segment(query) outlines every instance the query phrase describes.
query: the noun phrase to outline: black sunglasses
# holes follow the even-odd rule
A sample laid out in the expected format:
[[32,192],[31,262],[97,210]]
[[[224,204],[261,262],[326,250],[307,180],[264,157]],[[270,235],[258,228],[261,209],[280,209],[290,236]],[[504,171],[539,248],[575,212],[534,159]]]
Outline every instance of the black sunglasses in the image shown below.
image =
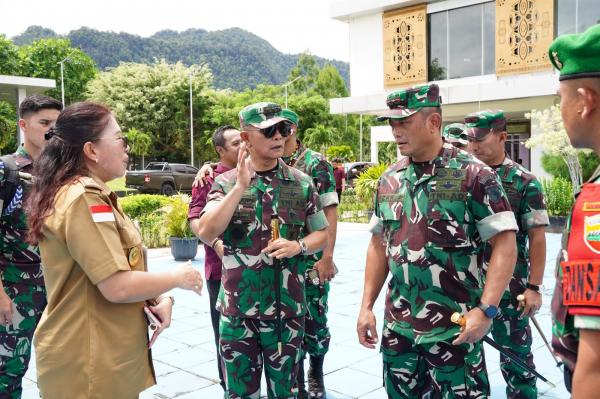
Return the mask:
[[286,121],[282,121],[263,129],[257,129],[267,138],[271,138],[275,135],[278,130],[282,137],[286,137],[290,135],[292,131],[292,123]]

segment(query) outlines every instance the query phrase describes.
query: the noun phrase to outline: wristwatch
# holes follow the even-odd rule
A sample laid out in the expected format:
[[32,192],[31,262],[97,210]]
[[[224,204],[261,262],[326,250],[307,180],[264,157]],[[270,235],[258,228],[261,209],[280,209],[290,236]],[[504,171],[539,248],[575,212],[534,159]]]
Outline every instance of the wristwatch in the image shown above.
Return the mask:
[[500,312],[498,307],[493,305],[483,304],[485,303],[480,303],[476,306],[480,309],[481,309],[487,318],[492,319],[496,317]]
[[304,240],[303,239],[299,239],[298,242],[299,245],[301,250],[301,255],[305,255],[307,253],[308,249],[308,248]]
[[526,282],[526,288],[532,290],[536,292],[540,292],[541,285],[535,285],[528,282],[527,284]]

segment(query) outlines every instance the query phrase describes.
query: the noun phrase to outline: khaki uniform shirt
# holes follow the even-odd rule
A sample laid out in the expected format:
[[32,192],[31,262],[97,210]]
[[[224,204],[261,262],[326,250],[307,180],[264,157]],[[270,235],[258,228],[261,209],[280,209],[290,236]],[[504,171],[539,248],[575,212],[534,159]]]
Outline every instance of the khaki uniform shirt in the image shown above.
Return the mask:
[[48,296],[48,305],[36,330],[34,340],[37,359],[38,382],[41,395],[46,399],[67,398],[71,399],[88,398],[106,399],[111,398],[133,398],[146,388],[155,384],[154,372],[148,345],[147,325],[143,311],[144,303],[110,303],[95,285],[118,271],[145,270],[140,235],[134,225],[124,214],[114,193],[97,178],[82,177],[75,183],[62,187],[56,196],[54,212],[45,219],[40,245]]

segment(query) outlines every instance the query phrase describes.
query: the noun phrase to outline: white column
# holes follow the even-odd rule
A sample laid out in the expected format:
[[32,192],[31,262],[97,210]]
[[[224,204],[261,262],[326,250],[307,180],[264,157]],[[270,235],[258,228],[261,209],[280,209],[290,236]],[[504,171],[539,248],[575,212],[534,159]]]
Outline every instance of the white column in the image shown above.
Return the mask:
[[[22,87],[19,87],[17,91],[18,102],[17,105],[17,111],[22,101],[27,97],[26,88]],[[24,141],[24,132],[19,128],[18,127],[19,132],[18,143],[19,147]],[[17,114],[17,123],[18,121],[19,116]]]
[[[541,146],[537,146],[530,149],[530,166],[531,171],[538,179],[543,178],[549,179],[553,177],[546,172],[545,172],[542,166],[541,161],[543,151]],[[531,128],[531,137],[535,136],[543,132],[538,128],[538,130],[532,123]]]

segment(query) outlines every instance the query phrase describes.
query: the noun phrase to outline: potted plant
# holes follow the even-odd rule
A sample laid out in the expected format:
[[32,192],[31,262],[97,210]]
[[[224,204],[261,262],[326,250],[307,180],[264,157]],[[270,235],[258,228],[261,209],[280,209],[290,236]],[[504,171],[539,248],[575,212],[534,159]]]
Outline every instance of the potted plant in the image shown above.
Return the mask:
[[546,229],[547,232],[558,233],[562,232],[572,205],[574,201],[573,190],[571,182],[569,180],[559,177],[554,177],[552,180],[542,179],[542,186],[546,201],[550,221],[550,225]]
[[386,164],[378,164],[369,168],[358,176],[355,182],[355,186],[356,194],[364,206],[364,209],[367,210],[367,216],[369,221],[373,213],[374,198],[378,185],[379,178],[388,167]]
[[189,227],[187,216],[190,199],[190,195],[176,195],[173,199],[169,209],[166,214],[166,228],[169,236],[171,252],[175,260],[187,260],[194,259],[197,253],[198,245],[198,239]]

